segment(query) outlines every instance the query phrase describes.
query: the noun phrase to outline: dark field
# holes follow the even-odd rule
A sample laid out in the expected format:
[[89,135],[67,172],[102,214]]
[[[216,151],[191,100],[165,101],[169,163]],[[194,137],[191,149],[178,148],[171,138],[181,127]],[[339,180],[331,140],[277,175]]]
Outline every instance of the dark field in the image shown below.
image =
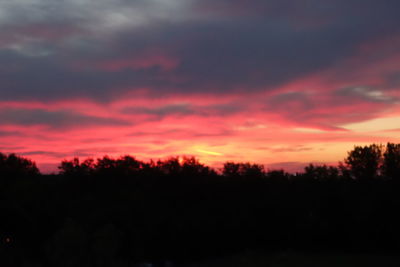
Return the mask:
[[396,267],[400,266],[400,256],[393,254],[368,254],[336,253],[311,253],[289,252],[276,253],[260,252],[248,252],[233,256],[221,258],[216,260],[209,261],[205,261],[201,263],[186,265],[183,267],[376,267],[380,266],[385,267]]

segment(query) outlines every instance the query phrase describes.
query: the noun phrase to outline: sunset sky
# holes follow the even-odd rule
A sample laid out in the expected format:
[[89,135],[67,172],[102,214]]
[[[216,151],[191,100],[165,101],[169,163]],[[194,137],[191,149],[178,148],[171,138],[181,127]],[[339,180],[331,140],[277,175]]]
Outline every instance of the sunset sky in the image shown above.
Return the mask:
[[78,156],[82,158],[131,154],[142,160],[178,155],[194,155],[202,162],[217,167],[226,161],[249,161],[262,164],[271,169],[284,168],[290,171],[298,170],[308,162],[337,164],[355,144],[400,142],[400,1],[396,0],[67,0],[0,0],[0,151],[4,153],[14,152],[35,160],[43,172],[54,171],[61,160]]

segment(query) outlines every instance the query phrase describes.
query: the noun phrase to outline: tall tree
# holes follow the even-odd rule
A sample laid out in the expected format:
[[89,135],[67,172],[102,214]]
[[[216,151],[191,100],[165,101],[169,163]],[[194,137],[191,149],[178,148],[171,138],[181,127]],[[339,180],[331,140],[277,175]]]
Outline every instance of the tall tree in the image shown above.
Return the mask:
[[382,145],[373,144],[368,146],[355,146],[353,150],[349,152],[347,158],[345,159],[345,163],[351,174],[352,178],[357,179],[364,179],[368,180],[378,177],[380,168],[382,161]]
[[382,173],[386,178],[391,179],[400,179],[400,144],[389,143],[386,145],[386,149],[383,155]]

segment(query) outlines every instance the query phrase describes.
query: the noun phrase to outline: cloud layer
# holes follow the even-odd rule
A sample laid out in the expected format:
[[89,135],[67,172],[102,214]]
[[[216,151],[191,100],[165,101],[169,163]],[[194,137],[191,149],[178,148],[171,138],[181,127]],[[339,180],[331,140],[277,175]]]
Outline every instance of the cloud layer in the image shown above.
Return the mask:
[[[58,161],[62,155],[90,155],[134,153],[145,158],[181,154],[193,154],[216,166],[226,160],[250,160],[265,163],[316,161],[325,153],[323,161],[330,162],[339,160],[353,143],[397,141],[396,133],[380,126],[373,131],[358,131],[351,125],[374,123],[379,119],[400,117],[400,20],[397,13],[400,3],[394,0],[330,0],[326,1],[308,0],[231,0],[227,1],[191,0],[101,0],[97,1],[81,0],[61,1],[39,0],[0,1],[0,137],[0,148],[32,156],[45,164]],[[292,149],[303,145],[309,149]]]

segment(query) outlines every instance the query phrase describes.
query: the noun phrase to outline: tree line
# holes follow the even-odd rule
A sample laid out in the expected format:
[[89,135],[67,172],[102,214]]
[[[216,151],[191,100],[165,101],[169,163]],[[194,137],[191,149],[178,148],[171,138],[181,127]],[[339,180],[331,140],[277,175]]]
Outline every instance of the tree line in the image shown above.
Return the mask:
[[0,260],[6,266],[21,266],[27,262],[35,262],[40,266],[110,266],[130,262],[189,262],[242,251],[261,248],[272,251],[293,250],[336,250],[352,252],[369,251],[379,252],[398,251],[400,246],[400,144],[389,143],[384,145],[355,146],[338,166],[309,165],[300,173],[291,174],[281,170],[266,170],[260,164],[226,162],[221,170],[216,170],[201,163],[194,157],[173,157],[163,160],[145,162],[128,155],[119,158],[79,159],[61,161],[58,174],[41,174],[33,161],[13,154],[0,154]]

